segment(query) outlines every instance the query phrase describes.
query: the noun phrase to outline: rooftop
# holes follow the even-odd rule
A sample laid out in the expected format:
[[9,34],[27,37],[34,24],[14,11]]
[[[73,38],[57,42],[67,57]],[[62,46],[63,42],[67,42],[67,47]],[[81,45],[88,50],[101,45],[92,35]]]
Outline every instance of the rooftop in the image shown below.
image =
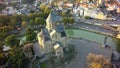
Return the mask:
[[58,13],[57,14],[56,10],[53,10],[49,15],[46,20],[47,22],[52,23],[57,23],[55,22],[60,21],[60,17]]

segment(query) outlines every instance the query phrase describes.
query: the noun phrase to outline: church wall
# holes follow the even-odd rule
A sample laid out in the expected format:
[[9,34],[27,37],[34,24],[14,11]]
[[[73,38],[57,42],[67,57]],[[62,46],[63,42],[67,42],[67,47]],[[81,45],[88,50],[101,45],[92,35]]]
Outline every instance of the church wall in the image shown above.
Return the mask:
[[45,49],[45,53],[49,53],[53,51],[53,46],[51,42],[52,41],[48,41],[44,43]]
[[39,44],[41,49],[45,48],[44,47],[43,43],[44,39],[42,39],[39,35],[37,36]]
[[63,45],[64,48],[66,44],[66,37],[60,37],[60,38],[53,40],[52,39],[52,44],[53,44],[57,41],[61,42]]
[[[65,47],[65,43],[66,43],[66,37],[61,37],[61,33],[57,32],[55,29],[57,28],[57,25],[60,25],[56,23],[55,22],[54,20],[50,20],[50,19],[53,19],[51,18],[52,16],[50,16],[51,14],[48,16],[48,18],[46,19],[46,29],[48,29],[48,31],[49,33],[48,34],[50,34],[50,39],[53,39],[49,41],[45,41],[44,37],[46,37],[47,34],[45,34],[41,32],[41,36],[39,36],[39,33],[37,37],[38,37],[38,42],[39,42],[40,47],[44,51],[44,53],[50,53],[56,50],[54,50],[54,45],[58,41],[59,42],[62,44],[62,46],[64,46],[61,48],[60,49],[58,49],[58,52],[61,51],[63,47]],[[52,32],[50,30],[52,30]],[[42,37],[42,35],[44,36]],[[52,13],[53,14],[53,13]],[[62,53],[62,52],[61,53]]]
[[58,57],[63,56],[64,52],[63,54],[63,47],[60,47],[55,50],[57,58]]
[[66,37],[63,37],[58,40],[63,44],[63,47],[65,47],[66,43],[65,45],[66,41]]
[[56,33],[50,35],[52,40],[59,40],[59,39],[61,35],[60,34],[56,32]]

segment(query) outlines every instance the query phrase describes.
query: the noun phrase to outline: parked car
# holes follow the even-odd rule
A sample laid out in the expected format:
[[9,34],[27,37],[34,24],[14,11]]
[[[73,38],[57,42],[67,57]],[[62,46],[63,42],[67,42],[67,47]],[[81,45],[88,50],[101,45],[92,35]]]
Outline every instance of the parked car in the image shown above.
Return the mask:
[[112,17],[112,21],[117,21],[117,19],[113,18]]

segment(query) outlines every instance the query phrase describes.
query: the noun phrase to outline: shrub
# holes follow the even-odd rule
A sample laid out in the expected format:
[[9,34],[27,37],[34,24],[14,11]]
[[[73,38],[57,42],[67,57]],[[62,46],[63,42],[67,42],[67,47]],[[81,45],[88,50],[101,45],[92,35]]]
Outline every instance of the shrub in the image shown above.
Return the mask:
[[88,16],[83,17],[86,19],[90,19],[90,17]]

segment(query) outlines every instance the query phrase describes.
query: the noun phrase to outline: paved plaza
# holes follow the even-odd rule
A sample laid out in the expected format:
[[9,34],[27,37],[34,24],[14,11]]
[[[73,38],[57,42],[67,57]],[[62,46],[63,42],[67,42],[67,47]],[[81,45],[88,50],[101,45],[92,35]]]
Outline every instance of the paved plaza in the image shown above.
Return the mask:
[[[87,59],[86,58],[89,53],[101,54],[107,56],[105,57],[110,58],[111,54],[111,49],[109,48],[105,48],[101,47],[101,45],[97,43],[93,42],[83,39],[68,39],[67,43],[70,44],[71,44],[75,45],[76,51],[77,49],[77,54],[75,58],[76,59],[74,59],[68,64],[66,64],[66,68],[87,68]],[[35,52],[36,55],[39,56],[41,55],[41,52],[38,42],[34,44]]]
[[68,44],[74,44],[77,51],[77,54],[75,59],[72,60],[74,61],[71,61],[68,65],[67,63],[66,68],[87,68],[87,59],[86,58],[89,53],[101,54],[107,56],[105,57],[110,58],[111,54],[111,49],[109,48],[104,48],[100,46],[100,44],[85,40],[81,39],[70,39],[69,41],[68,39]]

